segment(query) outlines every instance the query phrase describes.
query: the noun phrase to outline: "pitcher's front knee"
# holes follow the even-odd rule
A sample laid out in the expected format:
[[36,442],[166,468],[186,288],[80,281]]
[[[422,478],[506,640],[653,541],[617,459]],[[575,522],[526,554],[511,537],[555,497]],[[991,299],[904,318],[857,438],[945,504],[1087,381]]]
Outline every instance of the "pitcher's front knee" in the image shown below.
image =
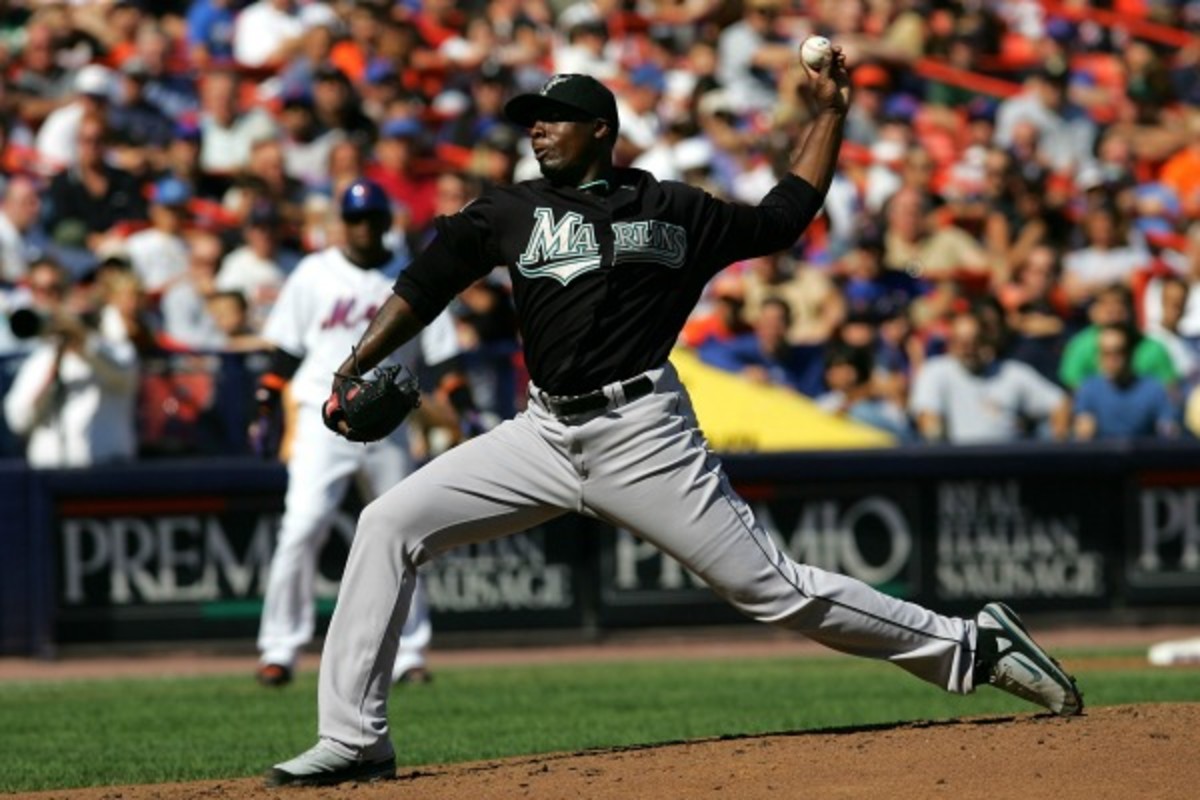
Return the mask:
[[360,515],[355,534],[354,548],[364,553],[371,553],[381,558],[398,558],[411,565],[422,563],[418,559],[422,534],[408,507],[399,507],[376,500],[365,507]]

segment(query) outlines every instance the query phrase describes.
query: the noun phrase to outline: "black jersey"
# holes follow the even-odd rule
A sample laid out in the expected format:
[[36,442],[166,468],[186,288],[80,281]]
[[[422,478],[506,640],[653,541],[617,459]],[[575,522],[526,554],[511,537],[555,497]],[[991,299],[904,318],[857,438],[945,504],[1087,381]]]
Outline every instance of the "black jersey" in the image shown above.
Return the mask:
[[793,244],[817,212],[823,197],[810,183],[788,175],[755,208],[727,203],[687,184],[659,181],[640,169],[616,169],[610,190],[602,193],[537,180],[492,189],[457,214],[436,220],[437,238],[401,275],[394,288],[424,321],[431,321],[457,293],[499,264],[509,267],[529,373],[536,386],[558,396],[584,393],[663,364],[710,277],[733,261],[776,252]]

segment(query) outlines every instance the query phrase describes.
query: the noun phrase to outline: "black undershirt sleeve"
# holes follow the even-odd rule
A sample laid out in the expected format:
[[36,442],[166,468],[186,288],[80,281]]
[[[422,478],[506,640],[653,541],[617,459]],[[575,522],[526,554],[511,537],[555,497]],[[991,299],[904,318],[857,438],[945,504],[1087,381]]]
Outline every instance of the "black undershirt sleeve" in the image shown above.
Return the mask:
[[270,354],[270,362],[268,372],[289,381],[296,373],[302,361],[300,357],[280,348],[276,347]]

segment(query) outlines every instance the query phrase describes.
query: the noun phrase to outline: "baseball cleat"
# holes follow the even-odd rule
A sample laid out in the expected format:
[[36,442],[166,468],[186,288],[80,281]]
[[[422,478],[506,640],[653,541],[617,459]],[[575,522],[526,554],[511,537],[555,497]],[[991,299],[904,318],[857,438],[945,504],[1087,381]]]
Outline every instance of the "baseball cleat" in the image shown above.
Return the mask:
[[338,784],[346,782],[370,782],[395,778],[395,756],[391,754],[383,758],[374,759],[346,756],[335,751],[322,740],[313,747],[293,759],[274,766],[266,776],[266,785],[274,787],[287,786],[318,786]]
[[256,678],[259,683],[264,686],[276,688],[284,686],[288,684],[292,681],[292,671],[288,666],[277,664],[270,663],[260,665],[256,672]]
[[1009,693],[1042,706],[1061,716],[1078,715],[1083,709],[1083,700],[1073,678],[1064,671],[1059,663],[1034,642],[1015,613],[1001,602],[993,602],[986,605],[976,616],[978,635],[976,651],[976,684],[987,683]]
[[396,679],[395,683],[402,684],[430,684],[433,680],[433,675],[426,667],[420,666],[415,666],[407,669]]

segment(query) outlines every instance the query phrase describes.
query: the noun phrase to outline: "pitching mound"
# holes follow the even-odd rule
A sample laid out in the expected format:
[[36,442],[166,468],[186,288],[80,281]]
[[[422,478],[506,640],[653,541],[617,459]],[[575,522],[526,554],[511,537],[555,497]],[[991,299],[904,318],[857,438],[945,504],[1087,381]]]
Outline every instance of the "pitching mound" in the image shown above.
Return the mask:
[[787,797],[854,798],[887,797],[978,799],[1006,797],[1094,800],[1098,798],[1195,798],[1200,784],[1200,762],[1195,757],[1200,728],[1200,704],[1161,704],[1097,708],[1078,718],[1062,719],[1044,715],[1021,715],[689,742],[649,747],[538,756],[401,771],[398,781],[323,789],[267,789],[254,779],[46,792],[34,797],[73,800],[142,800],[265,798],[296,800],[330,796],[352,800],[383,798],[442,798],[559,800],[570,797],[603,800],[726,798],[740,800]]

